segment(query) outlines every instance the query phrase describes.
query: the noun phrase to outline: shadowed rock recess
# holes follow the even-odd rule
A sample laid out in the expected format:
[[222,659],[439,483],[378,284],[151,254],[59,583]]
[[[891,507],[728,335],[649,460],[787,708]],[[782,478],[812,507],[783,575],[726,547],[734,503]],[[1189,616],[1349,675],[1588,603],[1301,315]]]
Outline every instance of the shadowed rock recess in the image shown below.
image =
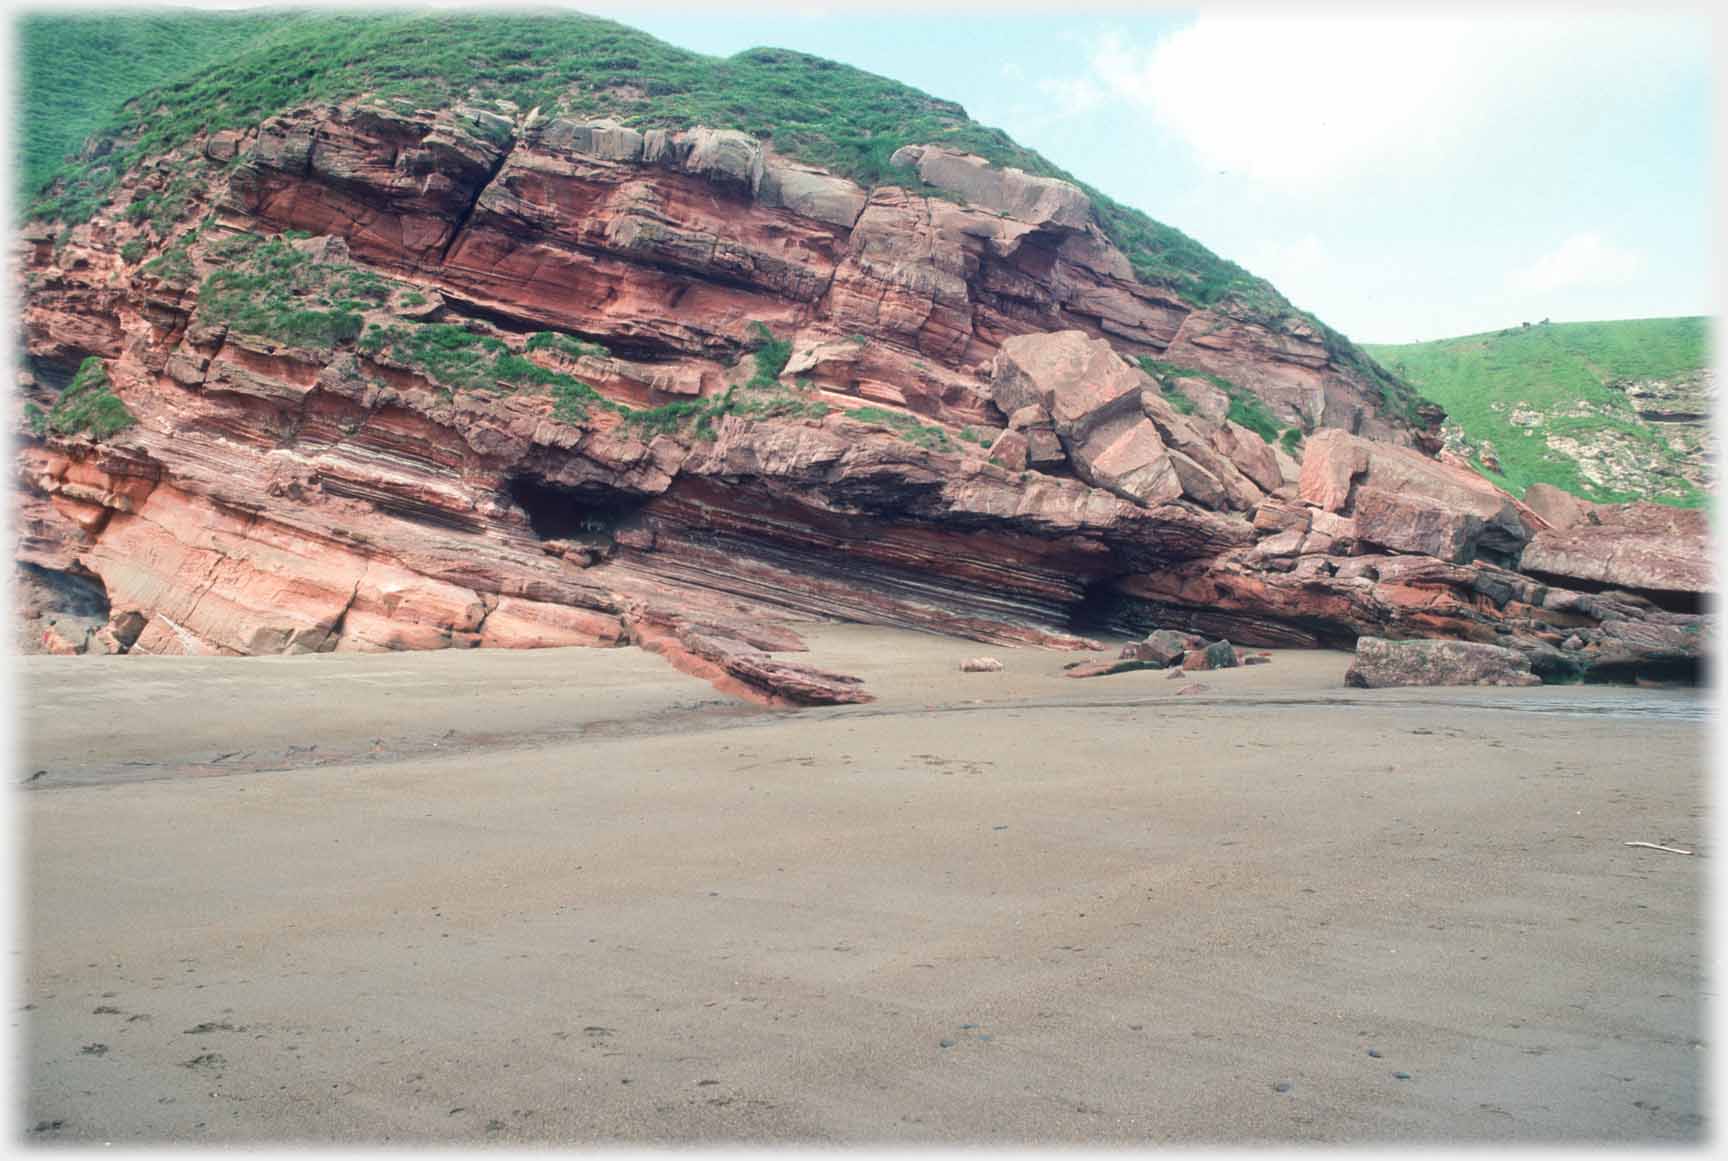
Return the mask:
[[[26,429],[18,460],[19,550],[34,587],[28,646],[67,652],[262,654],[338,650],[640,645],[738,695],[783,705],[869,700],[858,680],[797,662],[799,621],[831,619],[915,628],[998,644],[1088,649],[1087,634],[1168,628],[1251,646],[1352,646],[1359,636],[1456,638],[1514,648],[1546,679],[1695,674],[1709,574],[1701,515],[1637,507],[1520,503],[1459,464],[1436,459],[1438,414],[1386,403],[1379,385],[1321,335],[1140,283],[1080,189],[929,144],[896,153],[902,184],[866,189],[723,128],[638,129],[460,107],[415,111],[363,101],[301,109],[203,138],[130,174],[104,211],[67,231],[39,223],[23,232]],[[195,173],[179,223],[152,237],[126,209]],[[55,619],[44,608],[76,587],[84,616]]]

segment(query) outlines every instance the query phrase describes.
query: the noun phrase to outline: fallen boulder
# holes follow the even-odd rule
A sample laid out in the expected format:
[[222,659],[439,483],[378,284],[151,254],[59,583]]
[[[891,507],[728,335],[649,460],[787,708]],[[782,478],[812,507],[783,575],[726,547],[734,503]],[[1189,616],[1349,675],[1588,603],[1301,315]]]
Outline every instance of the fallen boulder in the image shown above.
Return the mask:
[[1179,662],[1189,650],[1202,647],[1205,643],[1200,636],[1169,630],[1160,629],[1154,631],[1143,641],[1125,645],[1118,656],[1122,659],[1149,663],[1159,667],[1165,667]]
[[[1140,399],[1149,380],[1145,374],[1118,356],[1107,341],[1072,330],[1013,336],[1003,343],[992,365],[993,400],[1014,426],[1017,419],[1042,412],[1049,415],[1056,435],[1081,479],[1140,505],[1151,505],[1183,496],[1185,486],[1156,428],[1142,413]],[[1028,427],[1029,459],[1036,467],[1047,453],[1031,435],[1037,428]],[[1190,471],[1190,480],[1199,481],[1200,468]]]
[[[1706,514],[1700,510],[1675,509],[1648,503],[1590,506],[1567,526],[1538,532],[1523,553],[1521,571],[1544,578],[1695,598],[1715,589]],[[1545,498],[1552,510],[1559,504]]]
[[1187,651],[1183,658],[1182,668],[1186,671],[1213,670],[1240,666],[1241,662],[1236,651],[1228,640],[1221,640]]
[[1474,472],[1428,458],[1411,449],[1368,440],[1337,429],[1325,429],[1310,436],[1304,449],[1299,482],[1299,498],[1326,512],[1350,516],[1352,539],[1400,552],[1426,555],[1462,564],[1480,556],[1515,559],[1534,531],[1544,526],[1541,518]]
[[1391,640],[1364,636],[1358,640],[1355,659],[1344,677],[1347,685],[1362,688],[1381,688],[1403,686],[1458,686],[1471,685],[1524,686],[1541,685],[1541,679],[1531,672],[1531,660],[1517,650],[1480,643],[1445,640]]

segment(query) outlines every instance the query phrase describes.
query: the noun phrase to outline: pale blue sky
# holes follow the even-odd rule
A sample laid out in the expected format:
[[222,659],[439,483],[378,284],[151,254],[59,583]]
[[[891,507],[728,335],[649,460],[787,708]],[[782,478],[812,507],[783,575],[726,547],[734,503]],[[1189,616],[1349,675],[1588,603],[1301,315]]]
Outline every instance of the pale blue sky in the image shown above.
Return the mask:
[[686,48],[721,56],[766,43],[838,59],[962,103],[975,119],[1001,128],[1062,166],[1271,280],[1294,301],[1360,341],[1402,342],[1464,334],[1549,317],[1557,321],[1713,313],[1713,28],[1702,13],[1528,8],[1314,8],[1187,9],[962,7],[750,6],[712,9],[594,0],[574,7],[623,21]]

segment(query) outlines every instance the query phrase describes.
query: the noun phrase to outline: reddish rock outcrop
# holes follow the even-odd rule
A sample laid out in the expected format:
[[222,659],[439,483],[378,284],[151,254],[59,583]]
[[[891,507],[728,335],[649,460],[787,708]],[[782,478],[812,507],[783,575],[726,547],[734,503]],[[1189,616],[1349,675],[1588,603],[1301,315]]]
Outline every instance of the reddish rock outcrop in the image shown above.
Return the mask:
[[1315,433],[1304,448],[1298,496],[1326,512],[1350,517],[1349,535],[1363,544],[1463,563],[1484,555],[1514,561],[1533,533],[1545,523],[1527,508],[1473,472],[1424,456],[1413,450],[1366,440],[1339,430],[1329,429]]
[[[46,412],[81,360],[94,355],[137,424],[105,439],[33,429],[19,457],[19,556],[54,594],[77,582],[99,587],[109,608],[47,641],[55,649],[240,654],[329,650],[640,645],[741,695],[781,705],[865,700],[856,681],[774,656],[802,647],[791,625],[824,617],[920,629],[1008,645],[1089,649],[1085,628],[1184,629],[1252,644],[1340,644],[1378,632],[1504,640],[1550,672],[1657,675],[1698,663],[1699,619],[1639,592],[1700,592],[1709,576],[1676,564],[1701,546],[1701,531],[1633,511],[1555,527],[1482,480],[1421,453],[1426,430],[1380,412],[1378,384],[1306,325],[1196,309],[1166,287],[1140,284],[1074,185],[990,167],[936,146],[903,153],[922,181],[966,203],[885,184],[872,190],[782,158],[747,134],[699,127],[677,132],[456,109],[417,112],[358,102],[296,111],[204,142],[169,161],[184,168],[219,160],[152,261],[126,262],[120,250],[141,236],[122,210],[132,185],[89,224],[24,239],[26,398]],[[438,324],[513,359],[514,381],[463,378],[352,332],[282,339],[247,314],[212,310],[201,283],[231,262],[237,237],[307,230],[292,252],[371,296],[353,304],[361,334]],[[1309,434],[1300,468],[1228,417],[1204,379],[1176,381],[1195,413],[1182,414],[1131,360],[1143,354],[1228,376]],[[769,337],[791,348],[778,381],[754,378],[751,353]],[[1619,549],[1599,568],[1582,541],[1617,528]]]
[[1555,513],[1554,527],[1538,532],[1522,555],[1522,570],[1561,583],[1632,590],[1684,606],[1695,606],[1697,595],[1715,590],[1706,512],[1643,503],[1599,505],[1569,497],[1570,504],[1557,503],[1552,497],[1538,496]]

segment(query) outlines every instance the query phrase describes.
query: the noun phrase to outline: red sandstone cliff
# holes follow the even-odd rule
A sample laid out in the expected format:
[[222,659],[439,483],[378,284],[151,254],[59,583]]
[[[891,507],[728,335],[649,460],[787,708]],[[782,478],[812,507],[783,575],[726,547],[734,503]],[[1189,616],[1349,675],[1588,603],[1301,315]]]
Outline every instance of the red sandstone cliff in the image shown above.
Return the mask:
[[[45,410],[81,361],[94,355],[137,424],[111,436],[32,433],[19,453],[19,548],[41,616],[70,585],[101,586],[110,619],[67,620],[46,634],[50,649],[251,654],[324,650],[639,644],[740,694],[796,703],[862,699],[856,681],[773,656],[802,647],[787,623],[821,616],[921,628],[989,641],[1085,647],[1076,629],[1168,625],[1219,633],[1243,644],[1349,644],[1359,634],[1448,636],[1513,644],[1532,654],[1539,672],[1622,674],[1694,665],[1700,649],[1697,597],[1709,584],[1701,529],[1658,528],[1644,512],[1594,514],[1586,531],[1537,514],[1466,470],[1429,458],[1430,433],[1386,412],[1377,387],[1310,332],[1203,309],[1137,281],[1078,189],[928,146],[901,151],[921,187],[872,189],[778,158],[739,132],[649,132],[460,109],[414,113],[357,103],[293,112],[137,175],[111,208],[55,246],[46,231],[24,236],[26,394]],[[305,342],[209,297],[207,275],[242,263],[234,239],[302,230],[276,268],[302,278],[306,311],[356,312],[367,329]],[[595,390],[575,401],[506,381],[451,380],[413,348],[414,327],[458,323],[538,384],[580,382]],[[1140,355],[1229,378],[1306,437],[1299,461],[1224,416],[1229,401],[1203,377],[1158,382],[1132,362]],[[168,243],[137,256],[124,205],[192,164],[206,177]],[[778,383],[749,378],[763,330],[792,347]],[[577,341],[535,345],[542,331]]]

